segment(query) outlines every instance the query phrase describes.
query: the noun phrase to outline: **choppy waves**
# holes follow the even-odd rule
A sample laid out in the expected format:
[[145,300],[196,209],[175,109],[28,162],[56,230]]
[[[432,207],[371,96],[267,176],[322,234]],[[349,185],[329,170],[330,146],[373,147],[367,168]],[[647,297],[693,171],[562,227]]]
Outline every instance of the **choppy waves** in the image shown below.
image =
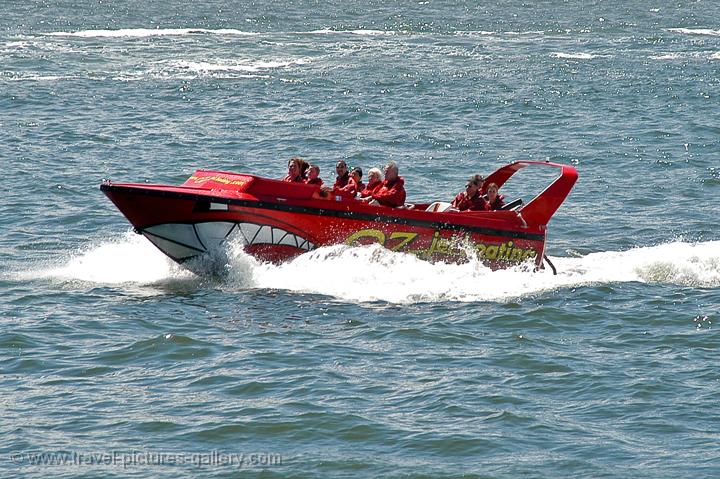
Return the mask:
[[[578,38],[588,35],[586,31],[561,31],[548,33],[542,30],[456,30],[423,32],[398,29],[350,29],[330,26],[302,31],[248,31],[231,28],[128,28],[28,33],[10,38],[0,45],[0,59],[4,60],[0,80],[28,82],[48,82],[86,80],[105,80],[127,82],[142,80],[189,80],[197,78],[237,79],[266,78],[273,75],[269,72],[304,68],[311,63],[314,72],[321,73],[331,69],[351,69],[372,51],[382,54],[431,56],[422,61],[440,64],[453,57],[470,57],[485,61],[495,55],[512,55],[500,45],[510,42],[535,43],[549,47],[541,56],[572,62],[585,62],[609,59],[613,62],[654,60],[663,62],[682,61],[718,61],[720,54],[713,45],[703,46],[703,51],[687,50],[681,45],[677,49],[663,50],[661,45],[636,50],[620,49],[616,43],[598,44],[588,40],[580,51],[574,50]],[[720,30],[705,28],[670,28],[663,31],[674,34],[711,37],[720,36]],[[136,40],[152,37],[169,37],[166,49],[148,49],[146,43]],[[43,66],[48,59],[56,60],[63,68],[28,69],[28,61],[35,60]],[[418,45],[418,40],[430,42],[452,42],[448,45]],[[322,49],[322,56],[307,55],[307,48]],[[94,62],[84,61],[89,54]],[[208,56],[208,48],[216,53]]]
[[100,30],[84,30],[72,32],[53,32],[47,33],[48,36],[71,37],[94,38],[140,38],[158,36],[173,36],[196,35],[221,35],[248,36],[257,35],[257,33],[244,31],[233,29],[216,29],[194,28],[173,28],[159,29],[136,28],[134,29]]
[[[712,2],[665,5],[564,2],[503,2],[501,9],[471,2],[355,3],[342,11],[316,2],[171,2],[6,2],[0,38],[1,157],[7,163],[2,212],[0,342],[6,456],[23,451],[122,451],[123,446],[166,452],[282,452],[283,466],[235,471],[261,477],[373,476],[439,477],[712,477],[716,468],[718,312],[720,247],[715,200],[720,190],[717,91],[720,11]],[[198,167],[273,175],[296,153],[320,164],[329,181],[337,158],[365,167],[398,160],[413,198],[451,197],[466,176],[524,158],[576,164],[582,177],[553,222],[548,240],[559,275],[529,267],[493,272],[478,263],[432,264],[375,246],[321,248],[280,266],[258,262],[233,243],[213,263],[219,274],[202,278],[183,270],[130,228],[96,186],[104,177],[177,184]],[[6,462],[1,477],[56,476],[112,476],[119,468],[93,465],[44,466]],[[144,464],[122,474],[151,478],[184,472],[229,477],[231,468]],[[518,190],[536,184],[520,179]]]
[[[44,35],[56,37],[105,38],[140,38],[166,36],[210,35],[229,36],[251,36],[266,35],[270,33],[254,31],[245,31],[237,29],[178,28],[126,28],[124,29],[115,29],[48,32]],[[280,32],[273,32],[273,34],[318,35],[345,35],[370,36],[427,35],[423,33],[406,30],[354,29],[347,29],[326,27],[321,29],[302,31]],[[544,31],[460,31],[446,32],[450,35],[475,36],[490,36],[494,35],[507,36],[534,36],[545,35]],[[435,35],[440,33],[431,33]]]

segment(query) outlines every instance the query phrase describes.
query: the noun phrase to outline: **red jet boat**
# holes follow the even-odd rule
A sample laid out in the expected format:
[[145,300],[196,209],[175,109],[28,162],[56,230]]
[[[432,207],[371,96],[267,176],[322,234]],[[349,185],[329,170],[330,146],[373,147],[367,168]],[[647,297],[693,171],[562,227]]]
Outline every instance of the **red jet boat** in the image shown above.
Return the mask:
[[337,244],[357,245],[379,243],[394,251],[414,253],[421,258],[434,261],[461,262],[473,254],[495,269],[532,261],[537,269],[542,267],[548,222],[570,192],[578,176],[574,167],[548,162],[518,161],[502,167],[487,177],[484,184],[495,183],[501,188],[513,174],[532,164],[558,169],[559,174],[539,195],[524,205],[520,199],[507,204],[502,211],[443,211],[448,205],[439,203],[409,205],[399,208],[374,205],[320,191],[319,186],[285,182],[251,175],[199,169],[181,186],[102,182],[101,189],[133,225],[136,232],[142,234],[166,255],[196,273],[203,273],[202,262],[190,261],[218,249],[229,241],[241,240],[247,254],[273,262],[281,262],[322,246]]

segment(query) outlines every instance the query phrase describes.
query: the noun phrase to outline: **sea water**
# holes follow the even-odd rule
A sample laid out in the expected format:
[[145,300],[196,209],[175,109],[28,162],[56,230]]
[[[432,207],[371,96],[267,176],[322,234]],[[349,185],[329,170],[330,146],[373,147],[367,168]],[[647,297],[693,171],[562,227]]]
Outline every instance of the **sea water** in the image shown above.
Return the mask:
[[[0,163],[3,173],[0,206],[0,477],[716,477],[720,474],[717,352],[720,311],[720,112],[720,10],[714,2],[347,2],[165,2],[56,0],[5,3],[0,21]],[[432,264],[378,247],[323,247],[276,267],[246,256],[240,244],[228,244],[224,276],[201,278],[179,268],[137,234],[97,188],[102,180],[180,184],[199,167],[283,177],[287,159],[297,154],[319,165],[326,183],[340,158],[365,170],[397,160],[412,203],[452,199],[472,173],[486,174],[518,158],[574,164],[581,178],[549,225],[547,252],[559,272],[533,272],[524,267],[494,272],[475,261],[460,265]],[[534,178],[527,178],[507,194],[528,198]]]

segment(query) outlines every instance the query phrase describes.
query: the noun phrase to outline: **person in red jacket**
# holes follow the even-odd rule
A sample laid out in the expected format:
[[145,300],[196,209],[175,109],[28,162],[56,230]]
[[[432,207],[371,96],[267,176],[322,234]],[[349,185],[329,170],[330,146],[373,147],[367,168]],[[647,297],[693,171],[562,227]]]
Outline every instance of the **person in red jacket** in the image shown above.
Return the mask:
[[292,157],[288,162],[288,174],[281,180],[287,182],[304,182],[305,178],[305,172],[308,168],[308,164],[302,159],[298,157]]
[[355,181],[356,188],[356,192],[359,193],[364,190],[365,184],[361,180],[363,174],[361,167],[354,167],[350,173],[351,180]]
[[465,191],[459,193],[455,198],[451,204],[452,207],[460,211],[484,211],[488,209],[487,203],[480,193],[484,181],[482,175],[474,175],[468,179]]
[[360,193],[360,198],[366,198],[372,196],[373,193],[382,186],[381,171],[377,168],[371,168],[368,173],[368,182],[364,189]]
[[496,210],[500,210],[504,205],[504,196],[498,194],[498,186],[494,183],[490,183],[487,187],[487,200],[488,210],[492,211]]
[[331,191],[334,194],[346,198],[355,198],[357,187],[355,183],[350,176],[346,162],[341,160],[336,163],[336,171],[337,175],[336,180]]
[[371,201],[380,205],[391,207],[397,207],[404,206],[406,195],[404,187],[404,179],[399,176],[399,170],[397,165],[394,161],[390,161],[384,168],[385,178],[382,184],[371,196],[362,199],[362,201]]
[[339,160],[336,165],[336,174],[337,174],[333,188],[343,188],[349,183],[350,177],[346,162],[343,160]]
[[323,180],[319,176],[320,172],[320,168],[316,165],[310,165],[308,169],[308,176],[305,182],[306,184],[322,186]]

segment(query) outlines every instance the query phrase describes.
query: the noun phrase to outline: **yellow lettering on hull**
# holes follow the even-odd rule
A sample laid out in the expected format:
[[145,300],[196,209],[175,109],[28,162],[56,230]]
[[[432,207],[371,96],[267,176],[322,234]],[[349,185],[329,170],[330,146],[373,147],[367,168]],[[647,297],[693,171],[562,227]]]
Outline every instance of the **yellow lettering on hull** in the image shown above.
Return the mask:
[[525,248],[519,247],[512,241],[501,243],[483,243],[473,242],[468,235],[461,237],[442,238],[439,231],[435,231],[429,245],[425,247],[412,247],[420,234],[413,232],[391,232],[388,237],[383,231],[376,229],[363,229],[356,232],[347,237],[345,243],[349,245],[376,242],[393,251],[402,251],[412,253],[424,259],[429,259],[434,256],[453,257],[463,258],[468,256],[468,251],[473,251],[478,258],[505,262],[520,263],[537,256],[539,252],[533,248]]

